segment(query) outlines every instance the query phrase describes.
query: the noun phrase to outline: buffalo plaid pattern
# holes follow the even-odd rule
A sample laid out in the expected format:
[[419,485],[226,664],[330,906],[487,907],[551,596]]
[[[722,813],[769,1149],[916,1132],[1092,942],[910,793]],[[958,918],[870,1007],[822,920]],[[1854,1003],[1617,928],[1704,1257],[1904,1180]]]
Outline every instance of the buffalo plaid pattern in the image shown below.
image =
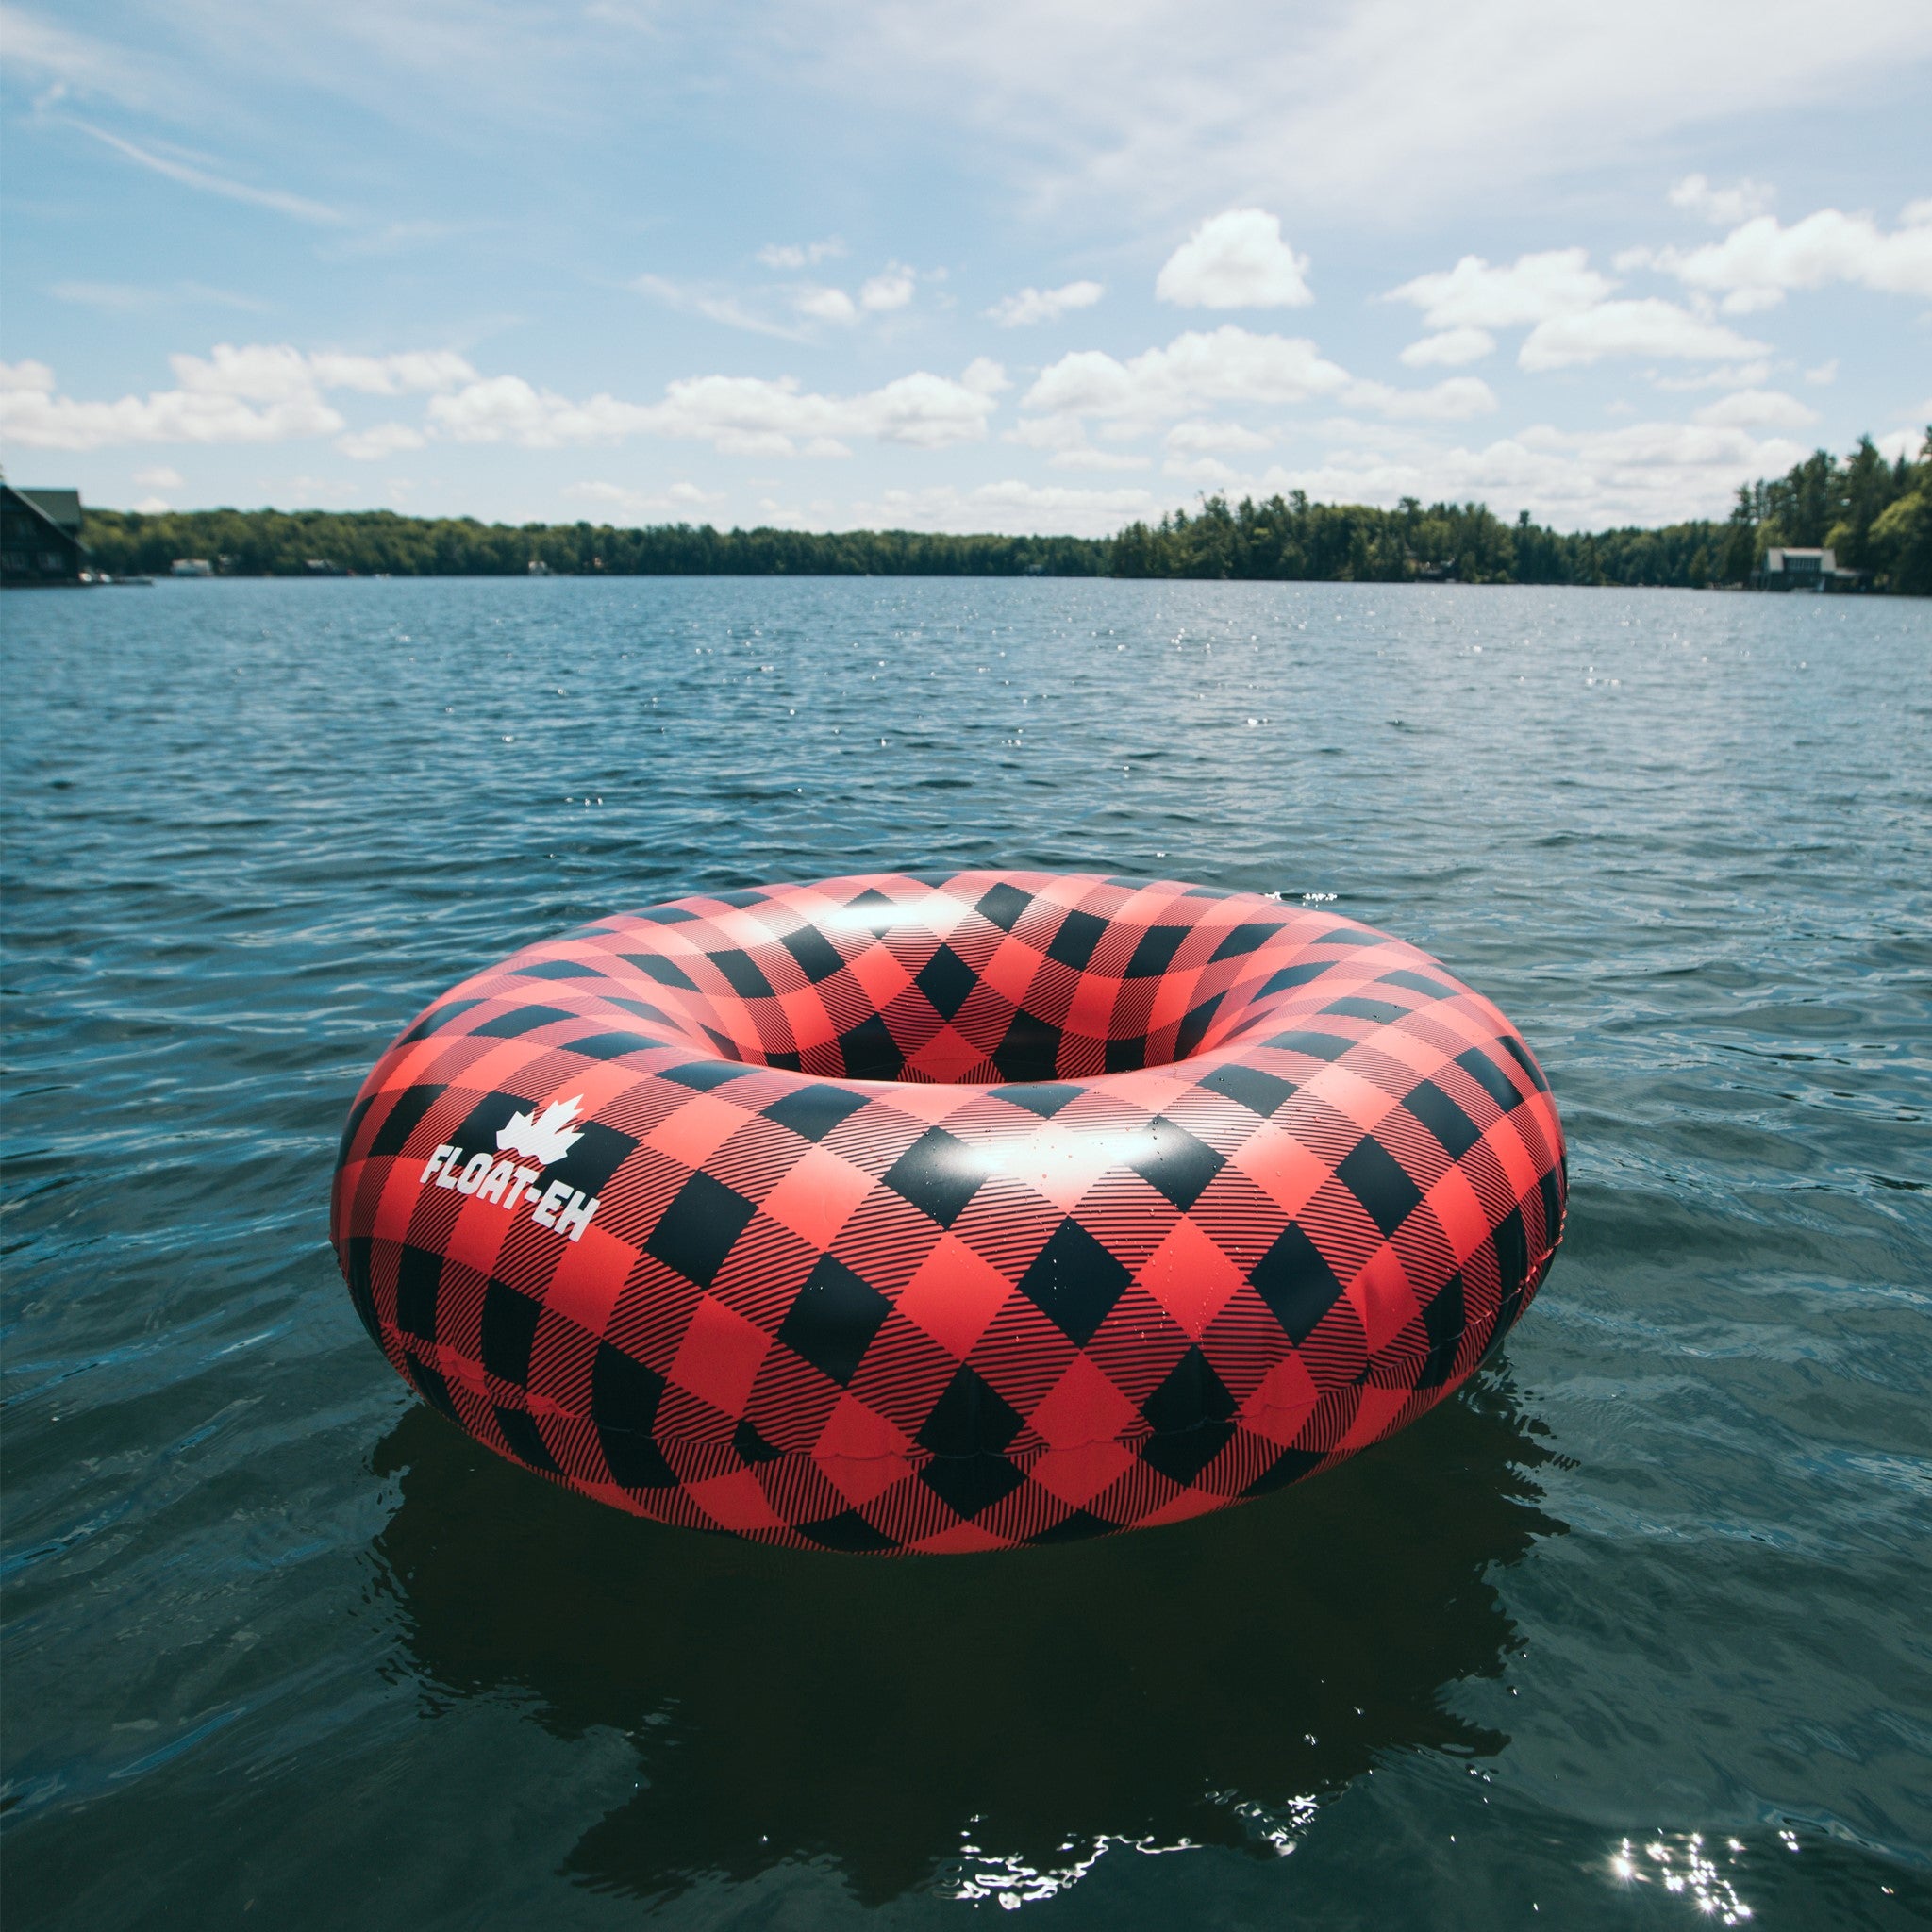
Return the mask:
[[[1414,947],[1326,911],[1160,880],[970,872],[874,875],[689,898],[596,923],[521,953],[440,998],[384,1055],[357,1099],[341,1143],[330,1230],[357,1310],[396,1370],[429,1402],[492,1450],[588,1496],[641,1516],[778,1543],[852,1552],[960,1552],[1070,1540],[1184,1519],[1301,1479],[1406,1424],[1463,1381],[1529,1302],[1559,1241],[1566,1196],[1563,1136],[1544,1075],[1499,1010]],[[565,1131],[520,1155],[524,1128],[562,1120]]]

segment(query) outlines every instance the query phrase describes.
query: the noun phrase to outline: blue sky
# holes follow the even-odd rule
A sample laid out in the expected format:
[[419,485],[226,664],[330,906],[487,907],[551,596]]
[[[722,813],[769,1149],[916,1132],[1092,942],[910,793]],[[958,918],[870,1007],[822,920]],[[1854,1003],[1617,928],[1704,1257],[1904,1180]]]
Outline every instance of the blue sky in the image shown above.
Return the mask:
[[1932,16],[1924,0],[1567,4],[1560,0],[1188,6],[1166,0],[796,0],[790,7],[449,0],[105,0],[0,7],[6,148],[0,456],[12,481],[76,485],[101,505],[371,508],[523,519],[1103,532],[1218,489],[1374,502],[1474,496],[1572,528],[1723,512],[1737,483],[1871,431],[1890,452],[1917,444],[1932,408]]

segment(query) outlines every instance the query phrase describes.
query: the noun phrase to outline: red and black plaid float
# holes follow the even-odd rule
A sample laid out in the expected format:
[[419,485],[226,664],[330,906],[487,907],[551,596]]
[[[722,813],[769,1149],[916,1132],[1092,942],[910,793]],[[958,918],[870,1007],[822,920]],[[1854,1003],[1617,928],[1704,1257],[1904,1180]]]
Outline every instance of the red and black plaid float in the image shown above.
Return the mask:
[[600,922],[517,955],[441,998],[381,1058],[352,1109],[335,1179],[331,1234],[358,1313],[399,1374],[483,1444],[590,1497],[658,1520],[797,1546],[869,1552],[957,1552],[1062,1541],[1183,1519],[1300,1479],[1404,1425],[1460,1383],[1529,1302],[1559,1241],[1565,1199],[1563,1136],[1543,1074],[1499,1011],[1415,948],[1331,913],[1163,881],[982,872],[868,876],[697,897]]

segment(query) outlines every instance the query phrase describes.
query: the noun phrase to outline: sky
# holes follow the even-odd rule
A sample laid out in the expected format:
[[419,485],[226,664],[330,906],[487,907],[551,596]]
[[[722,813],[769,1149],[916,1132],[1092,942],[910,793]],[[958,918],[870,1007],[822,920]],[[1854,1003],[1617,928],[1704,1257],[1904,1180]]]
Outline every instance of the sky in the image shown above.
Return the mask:
[[1568,529],[1724,514],[1739,484],[1870,432],[1889,455],[1916,451],[1932,412],[1932,14],[1926,0],[793,0],[786,7],[620,0],[92,0],[85,5],[0,4],[0,463],[15,484],[73,487],[108,508],[375,508],[498,520],[1105,533],[1219,491],[1373,503],[1475,499]]

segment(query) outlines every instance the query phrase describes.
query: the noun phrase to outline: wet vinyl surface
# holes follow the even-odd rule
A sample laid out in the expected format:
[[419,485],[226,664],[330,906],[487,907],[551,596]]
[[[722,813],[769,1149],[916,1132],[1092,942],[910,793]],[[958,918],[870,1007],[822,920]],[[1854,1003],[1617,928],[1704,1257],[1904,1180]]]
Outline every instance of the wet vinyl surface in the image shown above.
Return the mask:
[[[1024,582],[546,581],[160,584],[151,591],[9,593],[6,601],[4,1778],[0,1899],[9,1926],[954,1926],[1006,1908],[1068,1926],[1909,1926],[1932,1914],[1932,608],[1915,603],[1612,591]],[[1060,1550],[897,1564],[762,1550],[624,1520],[496,1461],[408,1395],[358,1327],[325,1241],[334,1140],[361,1074],[428,997],[522,943],[606,912],[689,891],[884,868],[958,864],[1115,870],[1332,901],[1431,950],[1519,1024],[1550,1074],[1572,1145],[1570,1235],[1539,1300],[1477,1382],[1404,1435],[1310,1484],[1182,1526]]]

